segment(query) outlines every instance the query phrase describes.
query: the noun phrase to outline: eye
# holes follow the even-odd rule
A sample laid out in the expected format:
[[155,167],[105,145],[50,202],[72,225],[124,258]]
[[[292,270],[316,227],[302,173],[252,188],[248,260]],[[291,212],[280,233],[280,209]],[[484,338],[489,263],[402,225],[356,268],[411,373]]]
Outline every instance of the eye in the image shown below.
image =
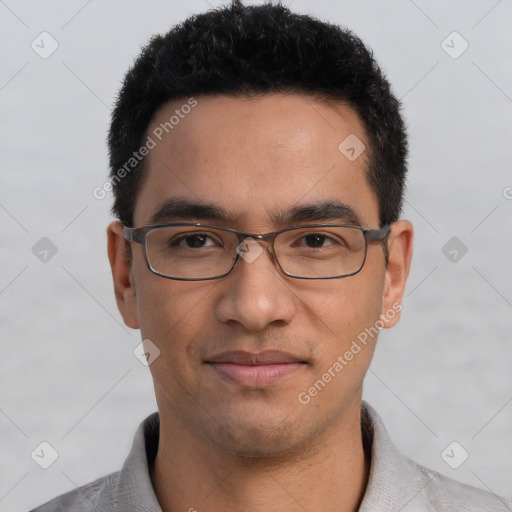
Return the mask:
[[309,234],[303,237],[302,238],[307,246],[311,248],[322,247],[327,244],[330,245],[333,241],[324,234],[318,233],[312,233],[314,234]]
[[173,247],[179,246],[185,248],[201,248],[211,246],[215,246],[222,245],[220,240],[215,241],[212,237],[205,233],[186,233],[176,237],[170,241],[170,246]]
[[342,239],[333,235],[327,233],[317,232],[309,233],[299,236],[294,244],[296,246],[310,248],[320,248],[332,246],[343,246],[345,245]]

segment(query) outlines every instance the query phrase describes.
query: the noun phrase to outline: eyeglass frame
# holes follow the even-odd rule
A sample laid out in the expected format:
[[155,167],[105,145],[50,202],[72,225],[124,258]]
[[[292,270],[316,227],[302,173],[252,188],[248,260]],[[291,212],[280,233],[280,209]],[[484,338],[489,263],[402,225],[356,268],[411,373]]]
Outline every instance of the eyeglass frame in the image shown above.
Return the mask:
[[[236,250],[236,256],[230,269],[221,275],[203,278],[189,278],[168,276],[157,271],[152,267],[149,261],[146,242],[148,233],[152,230],[160,228],[184,226],[211,228],[236,234],[241,244],[247,237],[266,243],[268,252],[283,274],[294,279],[338,279],[353,276],[360,272],[364,266],[366,260],[368,244],[378,242],[382,245],[385,258],[385,262],[387,267],[389,255],[386,241],[391,232],[390,224],[385,224],[379,229],[366,229],[360,226],[348,224],[308,224],[290,227],[277,231],[261,234],[256,234],[237,230],[230,228],[199,223],[191,223],[184,222],[178,223],[152,224],[136,228],[123,226],[123,237],[126,241],[140,244],[143,250],[143,254],[147,267],[153,274],[163,278],[182,281],[202,281],[219,279],[225,277],[231,273],[240,258],[240,251]],[[316,277],[308,277],[292,275],[284,271],[278,259],[274,249],[275,238],[284,232],[306,228],[320,228],[324,227],[345,227],[359,230],[363,235],[365,240],[364,257],[359,269],[351,273],[338,276]]]

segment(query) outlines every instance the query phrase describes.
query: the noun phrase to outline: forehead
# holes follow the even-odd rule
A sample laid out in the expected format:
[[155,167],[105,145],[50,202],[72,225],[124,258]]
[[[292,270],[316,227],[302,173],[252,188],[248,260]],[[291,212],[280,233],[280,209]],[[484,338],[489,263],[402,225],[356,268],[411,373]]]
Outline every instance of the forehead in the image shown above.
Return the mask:
[[227,96],[202,96],[169,102],[160,108],[150,124],[147,134],[155,142],[146,159],[146,175],[137,199],[134,224],[141,225],[148,222],[158,208],[172,197],[179,197],[197,203],[205,203],[217,206],[229,213],[230,220],[244,229],[269,227],[281,213],[297,206],[330,201],[349,205],[365,223],[374,225],[378,220],[377,201],[366,180],[368,144],[364,127],[354,109],[344,103],[330,104],[302,95],[269,94],[249,99]]

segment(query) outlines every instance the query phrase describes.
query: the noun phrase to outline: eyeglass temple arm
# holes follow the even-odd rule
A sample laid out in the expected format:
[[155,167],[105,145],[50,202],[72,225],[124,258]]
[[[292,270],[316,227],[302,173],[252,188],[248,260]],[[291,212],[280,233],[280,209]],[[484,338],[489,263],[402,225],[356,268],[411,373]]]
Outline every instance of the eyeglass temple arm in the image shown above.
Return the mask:
[[144,239],[144,233],[142,229],[136,228],[123,227],[123,233],[124,239],[128,241],[137,243],[142,244]]
[[377,230],[365,230],[364,232],[366,240],[370,242],[380,242],[382,246],[385,258],[385,263],[386,268],[389,260],[389,254],[387,242],[387,239],[391,231],[390,225],[386,224],[381,228]]
[[369,241],[384,241],[389,235],[391,230],[389,225],[384,225],[383,227],[377,230],[364,230],[365,238]]

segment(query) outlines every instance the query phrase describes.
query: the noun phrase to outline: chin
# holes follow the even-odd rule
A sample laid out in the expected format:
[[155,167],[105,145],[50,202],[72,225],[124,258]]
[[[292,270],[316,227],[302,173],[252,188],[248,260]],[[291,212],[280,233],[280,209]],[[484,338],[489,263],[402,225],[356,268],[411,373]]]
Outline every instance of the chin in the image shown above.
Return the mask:
[[241,421],[226,422],[226,417],[222,418],[217,429],[208,432],[207,436],[218,448],[230,453],[242,462],[254,464],[259,461],[268,465],[271,460],[278,462],[304,453],[304,447],[316,437],[317,431],[312,425],[308,425],[301,421],[294,421],[290,416],[267,418],[260,416],[252,421],[246,417]]

